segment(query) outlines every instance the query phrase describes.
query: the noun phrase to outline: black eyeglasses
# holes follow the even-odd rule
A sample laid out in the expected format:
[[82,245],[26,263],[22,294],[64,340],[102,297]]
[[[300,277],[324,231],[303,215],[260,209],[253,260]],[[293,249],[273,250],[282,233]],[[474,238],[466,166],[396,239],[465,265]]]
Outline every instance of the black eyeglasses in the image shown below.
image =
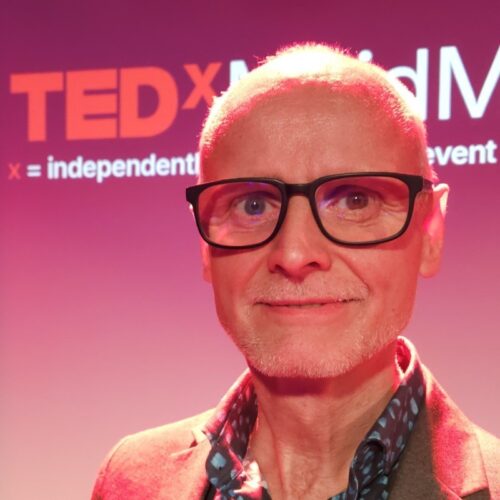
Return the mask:
[[285,218],[290,197],[296,195],[302,195],[308,198],[313,215],[322,233],[330,240],[341,245],[356,246],[372,245],[393,240],[402,235],[409,226],[417,194],[422,191],[432,191],[433,183],[421,176],[384,172],[365,172],[361,173],[348,173],[321,177],[309,183],[299,184],[289,184],[276,179],[255,177],[227,179],[193,186],[186,189],[186,198],[193,208],[198,229],[203,239],[214,247],[233,249],[253,248],[268,243],[276,236]]

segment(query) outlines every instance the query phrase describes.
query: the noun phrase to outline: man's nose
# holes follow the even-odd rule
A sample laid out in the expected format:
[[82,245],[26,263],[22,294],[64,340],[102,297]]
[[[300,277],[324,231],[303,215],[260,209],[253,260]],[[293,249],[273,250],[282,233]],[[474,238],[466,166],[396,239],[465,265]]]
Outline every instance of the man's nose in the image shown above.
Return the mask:
[[331,256],[333,243],[322,234],[315,220],[307,198],[303,196],[293,196],[289,202],[286,217],[277,235],[269,244],[270,252],[268,256],[268,267],[271,272],[281,273],[291,279],[301,281],[311,272],[330,269],[332,263]]

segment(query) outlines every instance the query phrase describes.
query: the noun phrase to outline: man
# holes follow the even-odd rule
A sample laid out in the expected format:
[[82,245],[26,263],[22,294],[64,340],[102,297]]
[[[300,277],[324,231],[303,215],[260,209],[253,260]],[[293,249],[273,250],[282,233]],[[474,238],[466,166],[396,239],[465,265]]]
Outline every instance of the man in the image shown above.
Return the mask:
[[219,320],[246,359],[249,367],[214,411],[123,439],[104,463],[94,491],[94,499],[160,498],[175,499],[328,499],[499,498],[500,441],[469,423],[421,364],[411,343],[399,336],[411,316],[418,275],[431,276],[439,269],[448,186],[438,183],[426,159],[425,127],[414,111],[410,93],[379,68],[322,45],[303,45],[282,51],[245,77],[214,102],[199,140],[202,163],[200,183],[186,191],[202,236],[204,277],[212,284]]

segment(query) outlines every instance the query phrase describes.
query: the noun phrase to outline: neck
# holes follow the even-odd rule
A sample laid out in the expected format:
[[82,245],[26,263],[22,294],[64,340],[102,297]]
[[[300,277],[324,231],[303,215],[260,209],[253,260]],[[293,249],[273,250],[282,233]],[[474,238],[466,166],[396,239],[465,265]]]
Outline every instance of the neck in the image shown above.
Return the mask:
[[[358,446],[387,404],[400,382],[401,376],[395,358],[396,342],[393,342],[365,363],[344,374],[328,379],[299,379],[268,377],[251,368],[259,407],[258,420],[251,439],[250,447],[270,487],[273,498],[292,498],[304,490],[311,491],[311,487],[318,488],[317,495],[325,498],[345,489],[347,485],[349,467]],[[297,470],[302,470],[305,474],[297,475]],[[301,484],[296,484],[299,475]]]

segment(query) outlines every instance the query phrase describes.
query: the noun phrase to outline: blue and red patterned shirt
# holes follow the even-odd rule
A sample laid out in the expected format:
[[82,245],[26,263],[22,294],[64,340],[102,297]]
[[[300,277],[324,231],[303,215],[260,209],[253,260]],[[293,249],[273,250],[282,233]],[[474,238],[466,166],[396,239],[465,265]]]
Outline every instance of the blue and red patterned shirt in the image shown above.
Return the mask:
[[[350,467],[347,489],[329,498],[328,500],[385,499],[389,497],[389,483],[398,467],[400,459],[425,399],[425,389],[422,371],[414,346],[406,339],[402,337],[398,338],[397,360],[403,373],[402,381],[384,410],[358,447]],[[213,417],[206,425],[204,431],[212,446],[206,462],[207,475],[210,485],[206,500],[271,500],[266,480],[261,475],[258,465],[249,452],[248,444],[258,413],[258,404],[250,373],[248,369],[236,382],[220,402]]]

